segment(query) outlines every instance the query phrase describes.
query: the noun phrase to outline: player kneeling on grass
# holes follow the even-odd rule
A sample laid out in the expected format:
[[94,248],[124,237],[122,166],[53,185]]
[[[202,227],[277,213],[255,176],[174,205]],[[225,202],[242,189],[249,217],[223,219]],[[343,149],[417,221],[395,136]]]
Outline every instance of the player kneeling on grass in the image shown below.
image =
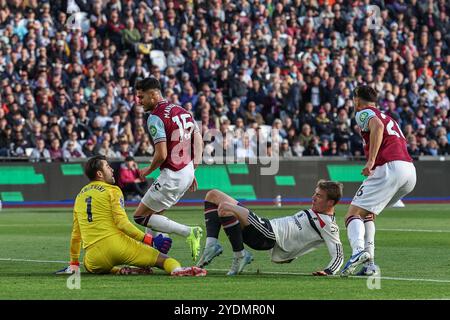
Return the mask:
[[165,255],[170,249],[172,240],[162,235],[154,238],[135,227],[129,220],[124,209],[124,201],[122,191],[114,183],[113,170],[103,156],[95,156],[87,161],[84,172],[91,182],[83,187],[76,198],[73,213],[73,225],[70,252],[71,261],[69,267],[57,272],[57,274],[72,273],[78,270],[81,240],[85,251],[84,266],[88,272],[99,274],[111,273],[116,274],[146,274],[151,273],[151,267],[155,266],[164,270],[168,273],[175,276],[205,276],[207,271],[197,267],[181,267],[178,261]]
[[217,256],[221,254],[223,250],[218,241],[218,236],[222,225],[230,241],[234,252],[234,257],[231,268],[227,275],[236,275],[242,272],[245,266],[253,260],[252,254],[244,249],[244,243],[254,250],[271,250],[271,260],[276,263],[288,263],[325,243],[331,257],[331,261],[325,269],[312,273],[316,275],[325,276],[337,273],[343,262],[343,250],[339,235],[339,229],[335,221],[334,212],[335,206],[341,198],[343,187],[341,183],[330,181],[320,180],[312,197],[312,209],[302,210],[291,216],[272,219],[260,218],[255,213],[244,207],[236,200],[221,191],[212,190],[207,193],[205,200],[205,218],[207,233],[206,245],[198,266],[203,267],[207,265]]

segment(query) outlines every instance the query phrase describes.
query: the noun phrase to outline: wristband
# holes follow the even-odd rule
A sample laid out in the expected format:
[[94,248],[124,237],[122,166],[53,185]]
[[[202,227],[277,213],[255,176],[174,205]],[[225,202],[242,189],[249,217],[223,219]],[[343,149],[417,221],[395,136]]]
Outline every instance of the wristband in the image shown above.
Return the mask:
[[153,237],[149,234],[145,234],[144,238],[142,242],[150,246],[152,246],[153,241]]

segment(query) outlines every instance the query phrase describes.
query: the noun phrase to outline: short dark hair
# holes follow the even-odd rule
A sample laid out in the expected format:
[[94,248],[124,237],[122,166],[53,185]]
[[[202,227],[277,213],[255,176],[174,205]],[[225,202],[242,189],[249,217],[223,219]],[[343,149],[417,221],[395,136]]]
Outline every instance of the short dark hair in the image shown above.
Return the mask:
[[353,93],[355,97],[361,98],[362,99],[368,102],[371,102],[376,103],[377,101],[378,93],[375,89],[371,87],[366,85],[362,85],[355,88]]
[[102,155],[98,155],[91,158],[86,162],[84,170],[85,175],[87,176],[90,181],[96,180],[96,173],[102,169],[102,160],[106,161],[106,157]]
[[317,186],[320,189],[326,191],[328,200],[333,200],[335,205],[338,203],[342,196],[343,192],[343,184],[339,182],[331,181],[327,181],[322,179],[318,181]]
[[137,80],[135,84],[135,89],[138,90],[146,91],[152,89],[156,89],[161,91],[161,85],[159,81],[154,77],[149,77],[139,80]]

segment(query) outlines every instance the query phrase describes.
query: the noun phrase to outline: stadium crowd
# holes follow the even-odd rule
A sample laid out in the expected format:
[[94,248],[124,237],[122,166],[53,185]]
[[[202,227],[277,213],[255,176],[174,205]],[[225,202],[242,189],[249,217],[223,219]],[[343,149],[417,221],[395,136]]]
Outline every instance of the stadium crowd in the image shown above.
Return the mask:
[[[243,157],[254,157],[255,135],[242,135],[245,128],[264,133],[271,146],[279,146],[281,156],[357,156],[362,154],[362,141],[352,116],[353,109],[352,90],[358,84],[367,83],[379,90],[379,107],[397,120],[408,142],[411,155],[450,155],[450,121],[450,50],[450,3],[445,0],[376,0],[370,1],[318,0],[185,0],[145,0],[79,0],[75,1],[0,0],[0,157],[27,157],[32,161],[59,161],[101,154],[109,157],[150,156],[154,152],[146,128],[146,117],[141,107],[137,106],[133,88],[136,79],[152,75],[161,81],[165,98],[192,111],[203,130],[216,129],[227,136],[210,143]],[[368,4],[380,7],[380,15],[368,19]],[[77,7],[87,15],[74,17],[68,8]],[[272,128],[279,130],[276,136],[270,134]]]

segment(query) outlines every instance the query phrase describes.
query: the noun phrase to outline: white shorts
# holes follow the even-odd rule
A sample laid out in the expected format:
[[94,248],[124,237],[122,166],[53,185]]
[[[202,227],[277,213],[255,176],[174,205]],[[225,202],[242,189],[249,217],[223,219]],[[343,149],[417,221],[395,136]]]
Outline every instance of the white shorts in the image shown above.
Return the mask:
[[194,179],[194,169],[192,161],[182,169],[178,171],[173,171],[166,168],[161,170],[159,177],[154,181],[144,196],[141,201],[144,205],[156,212],[160,212],[169,208],[176,204],[190,187]]
[[416,182],[416,171],[413,163],[404,161],[392,161],[375,168],[373,174],[366,179],[358,190],[351,203],[353,205],[364,209],[377,215],[386,207],[394,204],[403,197],[409,193],[414,189]]

